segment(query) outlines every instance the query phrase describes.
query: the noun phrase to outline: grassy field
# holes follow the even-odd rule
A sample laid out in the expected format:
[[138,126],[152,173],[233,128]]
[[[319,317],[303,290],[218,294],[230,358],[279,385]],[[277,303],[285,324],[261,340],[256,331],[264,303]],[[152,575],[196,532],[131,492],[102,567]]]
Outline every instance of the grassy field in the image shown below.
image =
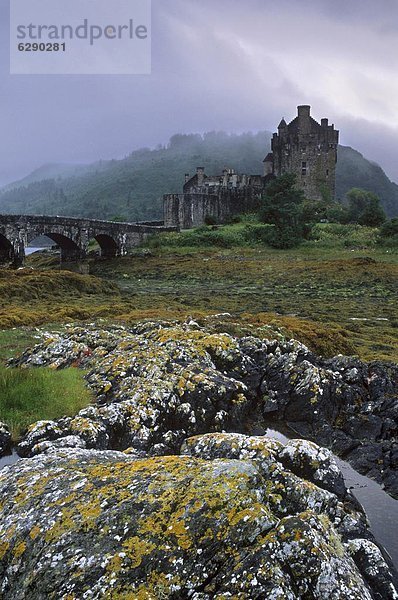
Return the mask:
[[[101,267],[104,274],[119,281],[130,308],[125,318],[157,317],[162,318],[180,317],[187,314],[196,317],[215,312],[229,312],[235,320],[257,324],[273,323],[285,328],[320,352],[328,354],[338,352],[356,353],[366,359],[381,358],[397,360],[398,334],[397,294],[398,265],[368,252],[341,252],[329,257],[323,253],[322,258],[303,249],[293,254],[266,250],[237,250],[224,251],[198,251],[185,254],[165,253],[148,258],[122,261]],[[330,345],[325,346],[329,332]]]
[[[168,234],[149,241],[146,249],[139,249],[130,257],[91,263],[91,277],[55,270],[25,270],[12,273],[3,271],[0,277],[0,326],[4,329],[17,326],[103,318],[130,322],[142,319],[184,319],[188,317],[199,319],[218,313],[229,313],[231,317],[224,317],[223,325],[238,333],[248,333],[259,330],[261,334],[273,334],[266,327],[300,339],[318,353],[329,356],[336,353],[355,354],[366,360],[379,358],[398,362],[398,251],[377,246],[377,230],[353,225],[321,225],[314,228],[313,239],[294,250],[276,250],[268,247],[261,241],[268,228],[246,219],[243,223],[219,228],[210,227],[178,234]],[[11,332],[0,333],[0,353],[6,338],[14,337]],[[37,265],[41,258],[32,256],[30,264]],[[29,335],[27,330],[23,335],[18,328],[14,336]]]
[[46,270],[42,270],[41,259],[39,255],[33,262],[37,260],[41,268],[37,269],[28,268],[16,271],[5,269],[0,269],[0,328],[4,329],[15,327],[46,324],[52,322],[56,323],[74,320],[86,320],[98,315],[106,315],[111,316],[113,312],[113,305],[117,306],[120,295],[118,288],[113,284],[98,278],[68,271],[56,270],[57,260],[52,262],[46,259]]
[[40,254],[29,257],[26,270],[0,270],[0,418],[11,426],[15,440],[27,425],[38,419],[51,419],[76,412],[91,401],[91,396],[85,385],[82,371],[74,368],[59,372],[46,369],[5,369],[4,361],[39,341],[41,329],[60,330],[65,322],[95,320],[133,322],[144,319],[194,319],[235,335],[253,334],[270,338],[277,336],[296,337],[320,355],[355,354],[366,360],[381,359],[398,362],[398,251],[392,247],[380,247],[377,243],[377,230],[357,226],[323,225],[314,229],[313,238],[294,250],[274,250],[263,244],[270,228],[247,220],[242,223],[221,228],[210,227],[178,234],[168,234],[148,241],[147,248],[137,249],[132,256],[90,263],[91,276],[60,270],[58,260]]
[[[166,318],[188,314],[199,318],[205,314],[229,312],[233,321],[258,327],[270,325],[300,339],[320,354],[329,355],[339,352],[358,355],[369,360],[379,358],[398,362],[398,252],[377,246],[377,230],[353,225],[346,226],[333,224],[317,226],[313,232],[313,239],[292,250],[275,250],[265,246],[260,240],[269,227],[247,222],[220,228],[204,228],[179,234],[168,234],[150,241],[151,255],[93,265],[93,273],[118,283],[125,298],[133,308],[126,318],[137,318],[154,315]],[[245,241],[248,229],[259,241]]]

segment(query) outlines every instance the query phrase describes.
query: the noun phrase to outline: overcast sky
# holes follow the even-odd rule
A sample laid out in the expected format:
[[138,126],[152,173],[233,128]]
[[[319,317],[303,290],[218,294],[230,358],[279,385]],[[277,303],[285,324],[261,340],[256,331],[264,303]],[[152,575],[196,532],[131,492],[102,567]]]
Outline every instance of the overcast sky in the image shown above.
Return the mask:
[[392,179],[398,181],[398,65],[398,0],[169,0],[153,0],[153,57],[152,74],[144,76],[30,76],[9,74],[9,15],[8,0],[0,0],[0,184],[22,176],[45,162],[84,162],[124,156],[136,148],[164,143],[176,132],[202,132],[216,129],[231,132],[275,130],[282,116],[289,120],[295,117],[297,104],[311,104],[314,118],[328,117],[341,132],[340,143],[352,146],[381,165]]

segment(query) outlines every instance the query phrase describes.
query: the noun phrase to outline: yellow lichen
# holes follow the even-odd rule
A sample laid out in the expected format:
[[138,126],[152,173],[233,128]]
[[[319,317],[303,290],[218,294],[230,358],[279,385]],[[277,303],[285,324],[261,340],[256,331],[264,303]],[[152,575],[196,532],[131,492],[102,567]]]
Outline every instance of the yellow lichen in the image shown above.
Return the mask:
[[0,544],[0,560],[2,560],[8,550],[10,545],[9,542],[3,541],[1,541]]
[[30,532],[29,535],[32,540],[35,540],[41,532],[41,530],[39,526],[35,525]]
[[106,569],[107,572],[113,574],[118,574],[121,570],[123,562],[122,558],[118,555],[116,555],[111,558],[107,564]]
[[22,541],[15,546],[14,551],[14,556],[15,558],[19,558],[25,552],[26,548],[26,543]]
[[144,539],[135,536],[130,538],[123,542],[122,547],[131,561],[131,566],[134,568],[140,566],[144,557],[149,555],[156,547],[156,545]]

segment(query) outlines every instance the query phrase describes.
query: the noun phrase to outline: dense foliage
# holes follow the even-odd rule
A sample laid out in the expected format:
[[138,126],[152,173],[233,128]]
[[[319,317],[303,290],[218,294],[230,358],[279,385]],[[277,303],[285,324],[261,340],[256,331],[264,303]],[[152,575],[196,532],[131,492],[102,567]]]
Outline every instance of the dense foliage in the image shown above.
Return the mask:
[[305,206],[305,197],[303,191],[295,187],[296,181],[296,175],[288,173],[270,181],[266,188],[263,199],[263,205],[260,211],[260,220],[265,223],[274,225],[268,243],[275,248],[291,248],[297,245],[308,236],[311,228],[308,223],[311,216],[308,212],[308,207]]
[[379,239],[379,243],[384,246],[386,246],[397,249],[398,247],[398,218],[396,218],[385,222],[380,229]]
[[398,236],[398,218],[396,218],[389,221],[386,221],[383,225],[380,230],[380,235],[383,237],[389,237]]
[[[339,202],[327,200],[326,198],[316,201],[306,199],[303,190],[297,188],[295,174],[287,173],[280,177],[273,179],[266,187],[263,197],[263,205],[259,215],[260,221],[274,226],[265,241],[271,246],[278,248],[293,248],[310,236],[314,224],[319,222],[360,225],[374,228],[379,227],[386,221],[386,216],[379,199],[375,194],[369,191],[357,188],[353,188],[347,193],[344,204]],[[389,237],[394,236],[394,227],[387,228],[381,237]]]
[[388,217],[393,217],[398,216],[398,185],[390,181],[380,166],[372,162],[367,160],[357,151],[349,147],[339,146],[338,151],[338,158],[336,176],[336,198],[343,201],[348,191],[353,188],[358,188],[367,190],[374,193],[380,199],[382,208],[384,209]]
[[350,222],[358,223],[362,225],[377,227],[381,225],[386,220],[386,216],[384,211],[380,205],[380,200],[374,193],[358,188],[354,188],[347,193],[348,207],[348,217]]

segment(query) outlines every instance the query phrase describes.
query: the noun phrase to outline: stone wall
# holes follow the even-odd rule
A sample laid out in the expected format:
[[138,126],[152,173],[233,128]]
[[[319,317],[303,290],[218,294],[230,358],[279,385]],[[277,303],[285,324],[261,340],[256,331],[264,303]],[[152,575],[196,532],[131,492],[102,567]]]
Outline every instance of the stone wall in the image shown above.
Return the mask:
[[221,188],[215,193],[210,193],[204,188],[198,188],[193,192],[181,194],[169,194],[164,196],[164,223],[166,227],[177,227],[180,229],[187,229],[200,226],[204,224],[207,217],[212,217],[216,222],[221,224],[226,222],[235,215],[257,210],[259,206],[262,189],[248,186],[241,189],[229,189]]
[[303,190],[307,198],[313,200],[321,200],[326,196],[330,200],[335,198],[335,177],[339,132],[335,130],[333,125],[329,125],[327,119],[322,119],[321,124],[310,117],[310,106],[298,106],[298,116],[288,126],[283,119],[278,128],[278,133],[273,135],[272,144],[274,167],[274,174],[278,176],[288,173],[295,173],[297,177],[297,186]]

